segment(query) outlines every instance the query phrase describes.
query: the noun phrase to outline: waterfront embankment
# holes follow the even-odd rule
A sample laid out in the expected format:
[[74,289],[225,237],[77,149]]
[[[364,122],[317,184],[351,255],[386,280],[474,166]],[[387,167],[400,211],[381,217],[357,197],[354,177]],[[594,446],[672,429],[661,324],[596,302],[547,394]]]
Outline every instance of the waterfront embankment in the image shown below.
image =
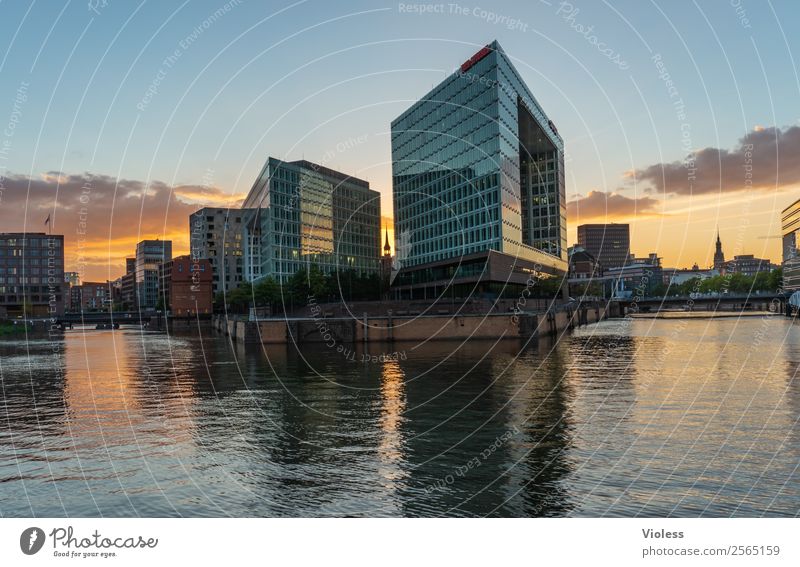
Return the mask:
[[215,315],[212,322],[214,330],[229,336],[236,341],[248,344],[330,343],[487,339],[528,339],[539,336],[557,335],[567,330],[600,321],[607,318],[620,316],[618,303],[612,302],[593,302],[565,305],[539,313],[460,313],[404,315],[387,314],[383,315],[353,314],[348,317],[327,317],[322,315],[298,318],[267,318],[253,321],[233,316]]

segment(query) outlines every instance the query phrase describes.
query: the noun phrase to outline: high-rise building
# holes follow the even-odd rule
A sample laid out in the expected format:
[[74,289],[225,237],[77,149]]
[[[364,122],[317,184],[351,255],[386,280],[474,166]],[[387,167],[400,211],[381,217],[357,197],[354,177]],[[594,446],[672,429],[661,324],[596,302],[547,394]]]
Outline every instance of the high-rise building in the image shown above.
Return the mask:
[[717,230],[717,236],[715,246],[715,251],[713,259],[713,268],[719,271],[723,269],[725,264],[725,258],[719,233]]
[[393,284],[395,296],[405,298],[453,296],[518,294],[528,283],[532,274],[564,277],[567,269],[564,141],[496,40],[477,52],[457,70],[392,122],[391,133],[395,232],[395,251],[401,268]]
[[45,317],[63,314],[66,298],[66,290],[68,285],[65,281],[64,266],[64,236],[41,233],[0,233],[0,302],[9,316],[27,315],[37,317]]
[[154,309],[158,301],[158,287],[159,281],[158,268],[161,263],[172,259],[172,243],[168,240],[157,240],[144,240],[138,243],[136,249],[135,276],[137,303],[139,309]]
[[212,283],[213,293],[227,292],[237,287],[245,280],[243,251],[244,223],[249,211],[240,209],[218,208],[209,207],[198,210],[189,217],[191,257],[195,259],[208,259],[212,267],[213,275]]
[[623,267],[628,263],[630,254],[630,233],[629,224],[586,224],[578,226],[577,233],[577,244],[591,254],[606,269]]
[[304,160],[289,162],[269,158],[261,173],[251,189],[243,205],[246,210],[244,242],[245,276],[254,280],[268,276],[284,281],[299,270],[314,266],[327,273],[337,270],[352,270],[361,275],[377,274],[379,267],[380,241],[380,194],[370,189],[368,182]]
[[782,257],[783,279],[783,290],[792,292],[800,290],[800,254],[798,254],[798,231],[800,231],[800,198],[782,211],[781,219],[782,227],[782,240],[783,250]]

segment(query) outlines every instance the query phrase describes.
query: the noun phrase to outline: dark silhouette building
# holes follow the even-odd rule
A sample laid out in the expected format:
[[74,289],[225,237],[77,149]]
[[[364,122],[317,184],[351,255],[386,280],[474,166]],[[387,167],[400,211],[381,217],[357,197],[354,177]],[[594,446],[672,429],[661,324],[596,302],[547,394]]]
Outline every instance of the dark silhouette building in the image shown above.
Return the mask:
[[717,234],[713,264],[714,269],[721,271],[725,265],[725,257],[722,248],[721,240],[720,238],[719,231],[718,229]]
[[742,274],[746,276],[754,276],[760,272],[770,272],[774,267],[769,259],[756,258],[751,254],[749,255],[740,255],[734,256],[734,259],[728,261],[723,264],[723,274]]
[[623,267],[628,263],[630,252],[630,229],[628,224],[613,224],[586,224],[578,226],[577,235],[578,245],[590,254],[606,269]]
[[8,316],[24,316],[45,317],[63,314],[67,295],[68,285],[65,281],[64,268],[64,236],[41,233],[0,233],[0,306],[5,307]]

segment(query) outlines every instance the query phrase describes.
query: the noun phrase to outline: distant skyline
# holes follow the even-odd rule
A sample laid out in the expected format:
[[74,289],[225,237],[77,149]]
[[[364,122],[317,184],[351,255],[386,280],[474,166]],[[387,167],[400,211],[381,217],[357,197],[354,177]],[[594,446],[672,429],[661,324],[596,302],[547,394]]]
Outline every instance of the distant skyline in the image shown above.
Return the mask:
[[576,226],[585,222],[630,222],[632,250],[638,257],[657,251],[668,267],[710,266],[718,225],[727,259],[743,253],[780,262],[780,211],[800,196],[800,80],[797,69],[800,43],[791,24],[800,20],[800,7],[789,1],[755,3],[635,2],[493,2],[490,9],[472,3],[408,4],[393,2],[269,2],[205,0],[183,4],[121,2],[0,4],[0,225],[3,231],[47,231],[43,220],[51,213],[54,232],[66,234],[68,270],[79,270],[87,280],[110,280],[124,273],[124,257],[133,255],[137,241],[150,238],[172,239],[176,255],[188,252],[188,215],[202,206],[236,205],[243,199],[268,156],[291,160],[304,158],[365,179],[382,194],[382,212],[387,224],[392,217],[389,123],[488,42],[498,40],[564,138],[567,157],[568,243],[575,243]]

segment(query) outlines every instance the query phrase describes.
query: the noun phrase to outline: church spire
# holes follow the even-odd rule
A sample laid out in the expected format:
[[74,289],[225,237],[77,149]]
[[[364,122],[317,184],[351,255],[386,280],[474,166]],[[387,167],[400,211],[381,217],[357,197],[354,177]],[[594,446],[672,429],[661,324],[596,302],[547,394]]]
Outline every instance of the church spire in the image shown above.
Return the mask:
[[385,226],[385,243],[383,248],[385,256],[389,256],[391,253],[391,248],[389,243],[388,234],[388,227]]
[[724,267],[725,259],[723,251],[719,232],[719,228],[717,226],[717,236],[715,249],[714,260],[714,269],[720,270]]

